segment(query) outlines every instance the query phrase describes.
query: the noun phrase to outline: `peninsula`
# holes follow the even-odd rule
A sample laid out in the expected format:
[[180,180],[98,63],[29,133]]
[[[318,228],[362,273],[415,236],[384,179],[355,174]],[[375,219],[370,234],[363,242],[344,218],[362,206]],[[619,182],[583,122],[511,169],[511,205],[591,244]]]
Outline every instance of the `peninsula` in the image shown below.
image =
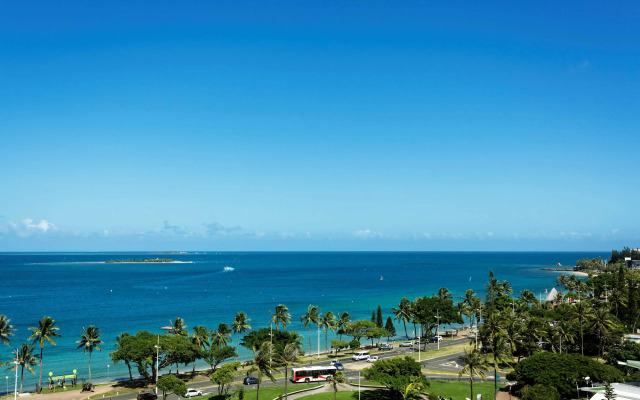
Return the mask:
[[107,263],[173,263],[177,261],[175,261],[171,259],[159,259],[161,258],[145,259],[137,260],[135,258],[131,259],[124,259],[108,260],[104,262]]

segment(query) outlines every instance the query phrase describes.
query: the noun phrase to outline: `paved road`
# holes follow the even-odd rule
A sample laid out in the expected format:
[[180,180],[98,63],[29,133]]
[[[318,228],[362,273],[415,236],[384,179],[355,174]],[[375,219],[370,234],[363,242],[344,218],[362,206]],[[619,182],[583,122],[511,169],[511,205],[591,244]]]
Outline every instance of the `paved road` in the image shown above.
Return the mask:
[[[458,358],[462,353],[453,354],[421,361],[422,368],[431,370],[444,372],[443,377],[452,378],[452,374],[457,374],[462,366]],[[344,372],[347,378],[353,382],[357,382],[360,370],[370,365],[366,362],[358,361],[353,361],[350,356],[340,359],[345,368]],[[414,352],[418,352],[417,346],[411,347],[399,347],[396,345],[393,350],[377,353],[380,359],[391,358],[399,355],[410,354]],[[190,388],[195,388],[203,391],[203,395],[212,394],[217,394],[217,386],[208,381],[193,382],[187,386]],[[443,340],[440,344],[441,349],[459,344],[468,343],[469,338],[460,338],[458,339]],[[284,386],[284,377],[272,382],[268,379],[264,379],[260,387],[279,386]],[[109,397],[113,400],[127,400],[136,399],[137,395],[136,392],[122,395]],[[437,343],[429,343],[421,346],[421,351],[429,350],[433,350],[437,348]],[[182,398],[173,394],[168,396],[166,400],[181,400]],[[305,366],[314,365],[326,365],[330,362],[326,361],[309,364],[305,364]],[[439,374],[429,374],[429,378],[439,377]],[[296,384],[290,384],[291,391],[295,390]]]

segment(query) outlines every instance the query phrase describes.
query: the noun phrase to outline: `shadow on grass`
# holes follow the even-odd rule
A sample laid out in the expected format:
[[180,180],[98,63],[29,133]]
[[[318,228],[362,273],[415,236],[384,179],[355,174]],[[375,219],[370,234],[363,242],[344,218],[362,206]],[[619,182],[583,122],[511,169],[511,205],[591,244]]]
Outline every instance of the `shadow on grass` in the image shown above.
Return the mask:
[[[377,390],[369,390],[360,392],[360,400],[388,400],[390,397],[390,393],[385,389],[381,389]],[[359,395],[357,391],[354,391],[352,395],[353,399],[357,400]]]
[[134,380],[120,381],[114,384],[113,386],[117,388],[122,387],[122,388],[133,389],[140,389],[145,388],[149,385],[149,381],[142,379],[136,379]]

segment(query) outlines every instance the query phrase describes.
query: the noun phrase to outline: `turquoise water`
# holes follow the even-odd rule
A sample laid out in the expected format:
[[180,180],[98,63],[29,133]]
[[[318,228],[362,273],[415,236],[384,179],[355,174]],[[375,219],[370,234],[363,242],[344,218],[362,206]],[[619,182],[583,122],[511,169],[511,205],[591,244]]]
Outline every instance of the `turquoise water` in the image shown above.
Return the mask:
[[[53,317],[60,328],[57,346],[44,346],[44,377],[51,371],[54,375],[69,374],[77,368],[79,377],[87,377],[87,358],[75,343],[85,326],[93,324],[100,328],[104,344],[101,352],[94,352],[92,359],[92,374],[95,380],[113,379],[128,376],[124,364],[114,366],[107,355],[114,350],[115,337],[121,332],[133,333],[142,330],[158,333],[176,317],[182,317],[190,328],[200,324],[214,329],[221,322],[231,323],[236,312],[243,311],[249,316],[253,329],[267,326],[271,311],[280,303],[287,305],[292,315],[290,328],[307,337],[308,332],[298,320],[310,304],[318,305],[321,312],[349,312],[354,319],[370,318],[372,310],[381,304],[385,320],[403,296],[410,298],[436,293],[443,285],[457,296],[470,288],[483,295],[490,268],[499,280],[506,279],[512,284],[515,294],[527,288],[537,294],[553,287],[558,273],[539,269],[558,263],[573,265],[579,258],[608,257],[608,253],[594,252],[262,252],[253,253],[231,252],[163,255],[148,253],[0,253],[0,314],[6,314],[18,330],[10,342],[13,348],[25,342],[30,333],[29,328],[45,315]],[[171,258],[186,263],[172,264],[103,264],[104,260],[135,257]],[[37,367],[35,375],[25,374],[25,390],[33,390],[39,372]],[[0,346],[0,361],[9,361],[11,348]],[[311,331],[312,351],[317,349],[317,332]],[[241,349],[241,359],[250,355]],[[319,342],[324,348],[324,334]],[[224,271],[227,265],[233,271]],[[396,325],[399,334],[403,328]]]

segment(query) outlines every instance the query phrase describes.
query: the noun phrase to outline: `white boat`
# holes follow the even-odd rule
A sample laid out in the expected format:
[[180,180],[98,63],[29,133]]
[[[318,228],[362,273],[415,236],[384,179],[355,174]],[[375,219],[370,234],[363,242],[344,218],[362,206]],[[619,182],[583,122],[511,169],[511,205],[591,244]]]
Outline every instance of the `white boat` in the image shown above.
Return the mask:
[[234,271],[234,268],[233,267],[225,266],[224,269],[225,272]]

